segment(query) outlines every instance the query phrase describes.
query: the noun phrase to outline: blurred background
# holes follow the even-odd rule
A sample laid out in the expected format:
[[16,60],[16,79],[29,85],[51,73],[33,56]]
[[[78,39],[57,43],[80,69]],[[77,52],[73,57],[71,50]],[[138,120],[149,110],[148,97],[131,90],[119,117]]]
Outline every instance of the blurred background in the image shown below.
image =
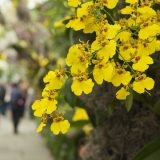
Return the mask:
[[[65,29],[64,25],[62,22],[66,16],[71,14],[73,11],[67,7],[67,0],[0,0],[0,160],[44,160],[49,160],[53,159],[60,160],[78,160],[85,152],[84,143],[88,136],[92,128],[89,121],[87,113],[81,108],[72,109],[72,107],[77,107],[72,98],[73,95],[67,90],[68,94],[67,95],[68,103],[65,102],[62,94],[61,105],[67,112],[67,116],[72,122],[72,127],[67,135],[54,136],[48,127],[40,135],[35,133],[39,120],[34,118],[31,108],[31,105],[35,99],[39,97],[44,86],[42,79],[47,72],[54,69],[59,65],[64,66],[65,57],[67,53],[69,46],[79,39],[81,34],[79,31],[75,36],[73,31],[69,29]],[[23,109],[18,112],[13,106],[17,97],[21,97],[18,101],[18,105],[21,105]]]

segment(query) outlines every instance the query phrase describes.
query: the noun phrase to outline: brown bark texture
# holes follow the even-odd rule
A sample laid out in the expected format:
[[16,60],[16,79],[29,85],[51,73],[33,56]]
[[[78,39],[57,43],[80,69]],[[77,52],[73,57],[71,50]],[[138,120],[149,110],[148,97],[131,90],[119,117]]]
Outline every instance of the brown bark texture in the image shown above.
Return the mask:
[[[85,146],[86,151],[83,157],[84,160],[132,160],[136,153],[146,144],[160,135],[160,117],[157,115],[147,107],[145,106],[146,104],[140,101],[134,100],[132,108],[130,112],[127,112],[123,103],[118,103],[115,107],[114,105],[114,110],[112,114],[108,116],[108,111],[110,106],[110,102],[114,99],[114,95],[115,95],[113,87],[109,85],[105,86],[104,85],[100,87],[95,87],[94,92],[90,95],[86,97],[81,97],[86,103],[89,112],[90,112],[94,115],[96,127],[92,132],[90,136],[88,141]],[[156,98],[156,93],[158,96],[158,92],[154,91],[153,96],[149,97],[150,102]]]

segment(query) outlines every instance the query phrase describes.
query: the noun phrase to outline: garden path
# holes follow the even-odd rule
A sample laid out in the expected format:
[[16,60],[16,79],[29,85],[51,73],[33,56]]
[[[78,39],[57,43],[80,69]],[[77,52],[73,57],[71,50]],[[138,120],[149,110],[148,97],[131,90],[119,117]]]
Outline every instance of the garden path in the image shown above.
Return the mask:
[[12,129],[12,124],[10,119],[9,117],[11,116],[7,116],[5,117],[0,115],[0,160],[53,160],[52,156],[51,156],[49,151],[45,144],[44,139],[39,134],[35,133],[36,127],[36,125],[34,121],[26,118],[22,120],[22,121],[19,127],[19,133],[18,135],[14,135]]

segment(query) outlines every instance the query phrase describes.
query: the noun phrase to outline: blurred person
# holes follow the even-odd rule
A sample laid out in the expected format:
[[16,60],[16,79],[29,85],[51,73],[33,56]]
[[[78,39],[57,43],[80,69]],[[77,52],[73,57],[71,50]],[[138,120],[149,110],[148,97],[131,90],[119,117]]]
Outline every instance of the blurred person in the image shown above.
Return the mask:
[[4,115],[5,115],[6,108],[5,99],[6,92],[6,88],[4,84],[0,84],[0,113]]
[[25,104],[27,93],[27,85],[26,81],[22,80],[21,80],[16,84],[15,82],[12,86],[11,95],[11,107],[12,115],[12,119],[14,131],[15,134],[19,133],[18,132],[18,127],[20,120],[24,115],[25,108]]

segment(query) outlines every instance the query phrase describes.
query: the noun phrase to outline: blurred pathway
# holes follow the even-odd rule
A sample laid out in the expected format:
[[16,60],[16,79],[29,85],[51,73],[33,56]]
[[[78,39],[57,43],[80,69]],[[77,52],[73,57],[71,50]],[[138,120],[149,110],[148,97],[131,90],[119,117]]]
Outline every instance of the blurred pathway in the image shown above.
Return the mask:
[[12,126],[11,122],[9,118],[3,117],[0,114],[0,160],[53,160],[41,136],[40,135],[35,133],[36,126],[34,122],[30,120],[26,119],[22,120],[22,121],[19,127],[20,134],[16,135],[14,135],[12,130]]

